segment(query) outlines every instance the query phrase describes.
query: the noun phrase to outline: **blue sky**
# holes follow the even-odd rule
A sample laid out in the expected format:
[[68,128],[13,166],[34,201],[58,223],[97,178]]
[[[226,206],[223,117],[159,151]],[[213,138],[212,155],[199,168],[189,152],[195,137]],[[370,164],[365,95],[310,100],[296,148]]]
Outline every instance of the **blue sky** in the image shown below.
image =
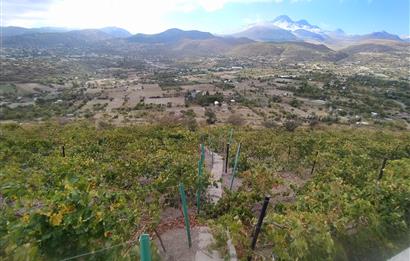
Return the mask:
[[284,1],[280,3],[253,3],[249,4],[229,3],[222,9],[209,13],[201,9],[182,15],[173,15],[171,20],[177,21],[187,27],[191,26],[196,28],[205,29],[215,32],[234,31],[247,24],[255,22],[271,20],[277,16],[284,14],[288,15],[294,20],[306,19],[311,23],[319,26],[324,29],[334,30],[340,28],[351,34],[358,34],[384,30],[401,35],[410,34],[409,31],[409,0],[339,0],[312,0],[310,1],[300,1],[294,2],[288,1]]
[[151,0],[147,1],[139,0],[0,0],[1,8],[1,22],[3,26],[12,25],[29,27],[50,26],[58,26],[74,28],[96,28],[106,26],[118,26],[127,29],[133,33],[141,32],[148,33],[155,33],[173,27],[202,30],[220,34],[237,32],[248,25],[257,22],[269,21],[280,15],[285,14],[295,20],[304,19],[325,29],[332,30],[339,28],[350,34],[360,34],[383,30],[400,35],[410,35],[409,0]]

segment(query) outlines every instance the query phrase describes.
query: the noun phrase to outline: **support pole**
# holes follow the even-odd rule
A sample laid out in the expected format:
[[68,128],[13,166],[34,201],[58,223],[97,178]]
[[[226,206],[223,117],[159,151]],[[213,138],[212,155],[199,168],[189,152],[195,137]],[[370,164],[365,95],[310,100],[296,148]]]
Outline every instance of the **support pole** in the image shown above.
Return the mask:
[[197,182],[198,187],[196,195],[197,199],[197,212],[199,215],[200,209],[200,199],[202,187],[202,172],[203,174],[202,167],[202,163],[200,159],[198,162],[198,178]]
[[154,228],[154,232],[156,236],[157,236],[159,241],[160,241],[161,246],[164,252],[165,253],[166,253],[166,249],[163,242],[161,237],[157,230]]
[[200,209],[200,199],[202,187],[202,181],[203,167],[205,159],[205,146],[202,142],[201,146],[201,150],[200,159],[198,162],[198,178],[197,182],[198,187],[196,195],[197,199],[197,212],[199,215]]
[[228,143],[231,144],[232,144],[233,133],[233,129],[231,128],[230,130]]
[[203,164],[205,160],[205,146],[203,142],[201,145],[201,158],[200,159]]
[[214,153],[215,152],[211,151],[211,168],[213,168],[214,162]]
[[150,245],[149,236],[148,234],[142,234],[139,239],[140,243],[140,260],[143,261],[150,261],[152,260],[151,255]]
[[310,172],[310,176],[312,176],[314,172],[317,162],[317,160],[319,152],[316,152],[315,158]]
[[62,157],[65,157],[65,147],[63,144],[61,148],[61,152],[62,154],[61,153]]
[[[252,253],[255,250],[256,245],[258,237],[258,236],[260,232],[264,217],[265,217],[267,208],[269,203],[270,197],[266,196],[265,196],[263,204],[259,218],[254,232],[253,237],[251,244]],[[248,261],[251,261],[252,259],[252,254],[249,256],[248,257]]]
[[226,175],[228,173],[229,159],[229,153],[230,145],[232,144],[233,130],[231,127],[229,134],[228,140],[226,146],[226,150],[225,167],[225,171]]
[[399,144],[393,151],[391,151],[389,156],[384,157],[382,163],[381,167],[379,171],[378,181],[379,181],[383,178],[384,172],[384,170],[388,161],[394,159],[396,156],[395,155],[398,150],[400,146]]
[[228,171],[228,166],[229,156],[230,144],[228,143],[226,144],[226,148],[225,163],[225,172],[227,175]]
[[233,184],[237,169],[237,166],[239,158],[241,146],[241,144],[239,143],[236,154],[235,159],[234,166],[232,174],[231,182],[230,186],[230,190],[232,190]]
[[378,180],[381,180],[383,176],[384,173],[384,169],[387,163],[387,160],[389,159],[385,158],[384,157],[379,173]]
[[182,206],[186,230],[188,241],[188,245],[190,249],[192,244],[191,238],[189,218],[187,205],[186,196],[183,184],[181,182],[179,185],[179,190],[181,198]]

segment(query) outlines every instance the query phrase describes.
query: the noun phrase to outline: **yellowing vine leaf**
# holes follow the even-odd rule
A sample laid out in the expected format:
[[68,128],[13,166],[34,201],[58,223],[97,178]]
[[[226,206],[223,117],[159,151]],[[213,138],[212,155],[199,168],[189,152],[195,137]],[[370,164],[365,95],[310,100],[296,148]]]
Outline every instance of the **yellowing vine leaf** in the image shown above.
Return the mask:
[[56,213],[54,213],[50,216],[49,220],[50,222],[53,226],[57,226],[61,224],[63,218],[63,214],[60,212]]

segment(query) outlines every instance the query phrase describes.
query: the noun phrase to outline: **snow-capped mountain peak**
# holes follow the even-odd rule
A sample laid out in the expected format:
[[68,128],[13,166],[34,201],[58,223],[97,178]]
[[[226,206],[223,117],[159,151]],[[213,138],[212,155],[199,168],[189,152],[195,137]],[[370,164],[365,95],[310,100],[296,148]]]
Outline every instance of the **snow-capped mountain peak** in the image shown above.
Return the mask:
[[303,19],[296,22],[296,23],[303,26],[312,26],[307,22],[308,21]]
[[278,22],[286,22],[291,23],[294,21],[288,16],[286,15],[282,15],[277,17],[272,21],[273,23]]
[[285,15],[281,15],[276,18],[272,21],[272,24],[283,29],[293,31],[299,30],[303,30],[308,31],[314,33],[323,33],[323,31],[317,26],[309,24],[309,22],[305,20],[295,21],[292,20],[292,19]]
[[251,24],[243,31],[234,35],[234,37],[246,37],[253,40],[260,41],[303,41],[317,43],[328,43],[333,44],[337,42],[344,43],[378,40],[402,41],[410,42],[410,38],[404,36],[400,37],[396,35],[388,33],[384,31],[363,35],[351,35],[347,34],[341,29],[337,29],[333,31],[327,30],[323,30],[319,27],[311,24],[306,20],[302,19],[297,21],[292,20],[288,15],[282,15],[270,21],[260,21],[254,24]]

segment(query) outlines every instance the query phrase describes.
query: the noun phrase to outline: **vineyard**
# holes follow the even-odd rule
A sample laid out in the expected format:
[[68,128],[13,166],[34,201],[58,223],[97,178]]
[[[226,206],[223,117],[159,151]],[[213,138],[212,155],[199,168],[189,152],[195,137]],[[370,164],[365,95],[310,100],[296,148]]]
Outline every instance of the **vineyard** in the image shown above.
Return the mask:
[[[211,227],[216,243],[214,247],[225,256],[229,255],[226,245],[228,230],[240,260],[252,255],[255,260],[261,260],[274,256],[276,260],[384,260],[410,245],[410,133],[329,127],[313,129],[301,128],[294,131],[242,128],[231,131],[228,127],[203,128],[193,132],[180,126],[155,125],[120,127],[102,126],[98,128],[86,122],[78,122],[65,125],[50,123],[23,126],[11,124],[0,126],[0,260],[59,260],[99,249],[108,249],[78,260],[135,260],[139,258],[138,236],[142,231],[156,237],[157,229],[163,227],[161,216],[168,207],[181,208],[178,185],[184,185],[193,222]],[[228,176],[237,162],[236,185],[231,189],[226,185],[222,197],[215,205],[206,197],[206,193],[198,193],[203,205],[196,215],[197,191],[212,186],[207,169],[198,183],[199,144],[203,144],[210,150],[223,156],[226,152],[226,143],[230,143]],[[255,251],[250,248],[250,241],[265,195],[270,195],[270,201]],[[160,259],[155,253],[160,246],[152,245],[153,259]],[[136,242],[119,247],[109,247],[131,241]]]

